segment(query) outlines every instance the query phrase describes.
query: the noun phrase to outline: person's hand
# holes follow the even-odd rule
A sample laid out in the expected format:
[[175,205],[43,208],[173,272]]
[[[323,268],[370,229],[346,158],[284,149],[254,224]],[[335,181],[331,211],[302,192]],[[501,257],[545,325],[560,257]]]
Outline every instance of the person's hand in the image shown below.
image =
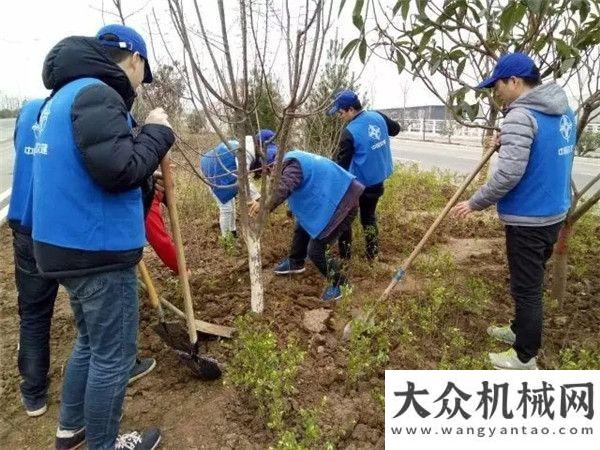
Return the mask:
[[260,202],[256,200],[255,200],[253,201],[252,201],[248,204],[250,217],[255,218],[257,217],[260,211]]
[[455,205],[452,211],[453,211],[454,215],[460,218],[464,218],[469,214],[474,211],[469,204],[469,201],[462,201]]
[[168,120],[168,116],[166,112],[161,108],[156,108],[149,112],[144,124],[157,124],[166,126],[172,128]]
[[155,190],[161,193],[165,193],[164,178],[161,172],[157,171],[153,173],[154,185]]
[[499,151],[499,150],[501,146],[501,138],[499,133],[498,132],[495,136],[494,147],[495,145],[495,151]]

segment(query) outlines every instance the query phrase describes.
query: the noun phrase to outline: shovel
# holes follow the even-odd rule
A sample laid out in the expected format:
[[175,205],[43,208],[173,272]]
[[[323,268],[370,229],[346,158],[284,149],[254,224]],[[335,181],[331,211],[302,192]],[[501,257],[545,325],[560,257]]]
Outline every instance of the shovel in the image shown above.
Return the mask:
[[175,348],[183,363],[187,365],[196,376],[205,380],[213,380],[221,377],[221,370],[216,360],[203,356],[199,355],[199,343],[194,314],[186,262],[183,247],[178,215],[175,198],[173,178],[170,165],[170,160],[167,154],[163,159],[161,163],[161,167],[164,180],[165,192],[172,231],[177,253],[176,252],[178,267],[179,277],[183,292],[184,311],[189,339],[185,350]]
[[[442,211],[435,220],[412,252],[406,259],[401,266],[396,272],[391,281],[377,302],[380,303],[388,298],[395,286],[401,282],[410,266],[414,260],[419,254],[424,246],[454,205],[459,198],[488,161],[497,149],[495,145],[490,145],[489,142],[485,144],[489,149],[475,168],[447,203]],[[343,333],[344,339],[348,339],[351,331],[351,322],[346,324]],[[358,314],[368,322],[373,320],[373,310],[368,314]]]

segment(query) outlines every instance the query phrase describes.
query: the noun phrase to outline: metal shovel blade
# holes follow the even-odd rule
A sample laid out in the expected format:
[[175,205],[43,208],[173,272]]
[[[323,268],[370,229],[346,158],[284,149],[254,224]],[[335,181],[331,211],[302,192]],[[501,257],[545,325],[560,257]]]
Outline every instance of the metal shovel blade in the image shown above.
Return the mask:
[[177,323],[162,322],[153,326],[154,330],[165,343],[177,353],[181,360],[192,372],[197,377],[203,380],[214,380],[220,378],[222,373],[217,361],[215,359],[204,356],[200,356],[198,345],[192,345],[189,340],[189,336],[186,330],[182,326]]

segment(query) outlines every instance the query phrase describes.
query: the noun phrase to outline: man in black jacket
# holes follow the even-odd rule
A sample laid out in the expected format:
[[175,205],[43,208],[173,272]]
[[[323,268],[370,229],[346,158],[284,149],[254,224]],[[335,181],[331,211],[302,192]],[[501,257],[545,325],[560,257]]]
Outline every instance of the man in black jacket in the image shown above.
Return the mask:
[[135,95],[135,89],[143,82],[152,82],[145,44],[141,36],[131,28],[119,25],[110,25],[101,29],[96,38],[70,37],[58,43],[47,55],[42,73],[44,84],[53,93],[42,109],[35,129],[36,137],[33,167],[33,208],[32,235],[36,260],[40,271],[45,277],[57,279],[68,290],[78,332],[77,339],[64,373],[59,426],[56,437],[56,449],[76,448],[85,440],[89,449],[154,449],[160,440],[160,431],[156,429],[117,436],[125,390],[135,358],[139,315],[135,267],[141,258],[145,240],[141,186],[154,172],[174,141],[174,135],[163,109],[152,110],[136,138],[131,134],[132,121],[129,114]]
[[[340,137],[339,147],[334,159],[342,167],[352,173],[365,188],[359,200],[360,214],[360,220],[364,230],[366,245],[366,255],[368,259],[374,259],[378,254],[379,249],[376,210],[377,204],[384,191],[384,181],[391,175],[393,167],[389,137],[397,135],[401,131],[398,122],[392,120],[383,113],[376,111],[364,110],[358,96],[353,91],[343,90],[336,96],[333,107],[328,111],[328,115],[337,114],[346,124]],[[340,255],[344,258],[351,258],[351,227],[339,237]]]

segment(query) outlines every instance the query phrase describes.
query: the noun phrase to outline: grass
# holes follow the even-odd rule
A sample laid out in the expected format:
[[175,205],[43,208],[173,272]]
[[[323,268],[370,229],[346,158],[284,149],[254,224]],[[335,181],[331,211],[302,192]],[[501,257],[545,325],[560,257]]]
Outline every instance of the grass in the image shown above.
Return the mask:
[[402,205],[402,211],[433,211],[443,207],[451,196],[458,178],[454,174],[437,170],[427,171],[420,171],[416,164],[405,165],[399,163],[390,177],[386,182],[384,194],[380,201],[378,208],[381,214],[398,211],[398,206]]
[[574,231],[569,243],[570,248],[569,263],[572,267],[572,274],[579,279],[584,278],[589,270],[586,260],[590,254],[600,254],[600,216],[596,213],[589,213],[581,217],[574,227]]
[[285,346],[279,346],[275,335],[261,318],[250,313],[237,319],[235,324],[238,332],[237,336],[233,343],[234,355],[229,368],[226,381],[251,397],[257,405],[269,428],[277,432],[283,432],[285,427],[284,418],[289,409],[288,399],[295,391],[295,382],[299,368],[306,354],[293,339],[289,339]]
[[567,348],[559,351],[559,369],[570,370],[600,370],[600,351],[596,349],[586,348],[575,349],[571,348]]

